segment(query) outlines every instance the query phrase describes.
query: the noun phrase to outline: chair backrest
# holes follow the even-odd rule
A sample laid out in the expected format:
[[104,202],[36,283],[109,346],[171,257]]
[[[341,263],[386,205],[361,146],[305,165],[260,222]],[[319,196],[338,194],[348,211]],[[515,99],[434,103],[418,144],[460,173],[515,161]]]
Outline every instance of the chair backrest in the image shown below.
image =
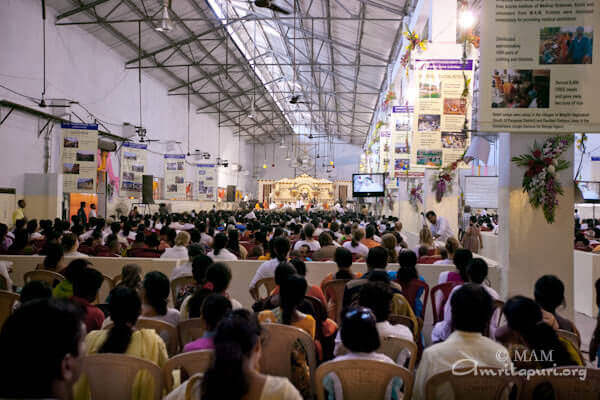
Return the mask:
[[339,324],[341,320],[341,313],[343,306],[343,300],[346,283],[351,280],[345,279],[335,279],[327,282],[323,285],[323,291],[326,298],[328,302],[329,317],[335,320]]
[[177,328],[179,335],[179,340],[182,348],[187,344],[199,338],[204,334],[205,328],[204,320],[201,318],[192,318],[186,320],[180,321],[177,326]]
[[[255,286],[257,292],[259,296],[259,300],[262,300],[268,297],[274,289],[275,289],[276,285],[274,277],[268,277],[270,278],[265,278],[258,281],[257,282]],[[261,295],[261,288],[264,286],[266,293],[265,297]]]
[[410,284],[408,288],[403,288],[403,294],[410,304],[412,308],[415,312],[417,311],[415,306],[417,298],[422,298],[423,309],[422,310],[422,315],[415,315],[424,319],[424,317],[426,314],[426,309],[427,303],[429,296],[429,285],[425,282],[418,279],[413,279]]
[[98,294],[96,298],[96,303],[104,303],[106,300],[110,292],[115,286],[113,279],[103,274],[103,282],[98,292]]
[[535,391],[541,385],[546,386],[544,389],[548,390],[552,388],[555,399],[597,400],[600,392],[600,370],[595,368],[569,367],[558,368],[539,371],[541,375],[535,375],[526,381],[522,391],[521,399],[532,399]]
[[401,324],[406,326],[412,331],[410,332],[415,332],[415,328],[413,320],[406,316],[395,314],[390,314],[388,317],[388,322],[392,325],[396,325]]
[[433,264],[437,261],[441,261],[441,257],[439,256],[433,255],[429,255],[427,256],[423,256],[418,259],[418,263],[421,264]]
[[196,281],[194,280],[193,276],[189,275],[185,275],[187,276],[182,276],[172,280],[171,283],[171,294],[173,302],[174,304],[176,299],[178,291],[182,288],[189,285],[194,286],[196,285]]
[[326,307],[318,298],[311,296],[305,296],[304,300],[309,303],[312,307],[312,311],[315,312],[310,314],[319,322],[322,322],[326,320],[328,316]]
[[137,329],[151,329],[155,330],[158,335],[162,338],[165,343],[169,356],[177,354],[179,346],[178,334],[177,327],[164,321],[146,318],[138,318],[136,325]]
[[393,360],[397,361],[401,353],[405,350],[409,353],[409,358],[408,367],[409,372],[413,373],[417,359],[417,354],[418,350],[417,346],[414,342],[401,338],[389,336],[382,338],[380,348],[376,351],[379,353],[385,354]]
[[182,382],[193,375],[199,373],[204,373],[211,367],[214,359],[214,350],[200,350],[179,354],[169,359],[163,368],[165,389],[169,392],[173,390],[173,370],[179,370]]
[[426,382],[425,391],[425,400],[434,400],[439,397],[438,388],[440,388],[446,393],[451,390],[455,399],[468,400],[478,400],[482,399],[497,400],[509,398],[508,393],[515,392],[515,396],[510,398],[519,398],[519,393],[523,385],[521,376],[509,376],[504,369],[487,367],[478,367],[466,370],[460,369],[451,370],[440,373],[433,376]]
[[20,299],[18,295],[10,291],[0,290],[0,330],[7,318],[11,315],[13,308],[15,302]]
[[[440,321],[444,318],[444,307],[449,297],[452,290],[455,286],[460,285],[460,283],[451,281],[434,286],[431,290],[430,296],[432,307],[434,324]],[[437,298],[437,293],[441,294],[441,298]]]
[[406,369],[395,364],[371,360],[351,360],[337,361],[333,360],[323,364],[316,370],[315,379],[316,394],[318,400],[325,400],[325,396],[323,384],[323,380],[329,373],[335,373],[341,382],[344,400],[381,399],[385,398],[386,390],[389,383],[394,377],[399,377],[404,382],[404,398],[410,398],[413,383],[411,373]]
[[114,286],[116,287],[122,280],[122,274],[119,274],[112,278]]
[[292,378],[291,355],[295,342],[299,341],[306,352],[311,381],[312,393],[314,393],[314,374],[316,366],[316,355],[314,342],[310,335],[301,329],[291,326],[280,324],[263,323],[262,326],[264,331],[263,335],[264,339],[262,347],[262,352],[265,356],[261,357],[260,364],[261,373],[272,375]]
[[128,399],[132,398],[132,390],[134,386],[134,382],[139,371],[147,371],[153,379],[153,400],[159,400],[162,395],[163,382],[161,369],[155,364],[147,360],[141,358],[120,354],[112,354],[105,353],[101,354],[94,354],[85,356],[83,360],[83,372],[87,377],[89,384],[92,399]]
[[24,273],[24,282],[27,283],[31,281],[43,281],[47,283],[51,288],[56,281],[60,282],[66,279],[64,276],[58,273],[52,271],[46,270],[35,270]]

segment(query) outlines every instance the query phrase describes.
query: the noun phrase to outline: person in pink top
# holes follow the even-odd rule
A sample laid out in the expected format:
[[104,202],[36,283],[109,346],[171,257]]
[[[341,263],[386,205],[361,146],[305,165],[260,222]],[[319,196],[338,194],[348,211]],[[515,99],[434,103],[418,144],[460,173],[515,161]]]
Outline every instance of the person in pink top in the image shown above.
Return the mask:
[[[213,350],[215,347],[213,340],[218,323],[232,310],[232,303],[224,296],[216,294],[212,294],[207,297],[202,299],[198,296],[193,296],[188,305],[190,318],[196,318],[201,317],[204,321],[206,329],[202,337],[186,344],[182,352],[187,352],[199,350]],[[195,301],[197,297],[204,302]]]

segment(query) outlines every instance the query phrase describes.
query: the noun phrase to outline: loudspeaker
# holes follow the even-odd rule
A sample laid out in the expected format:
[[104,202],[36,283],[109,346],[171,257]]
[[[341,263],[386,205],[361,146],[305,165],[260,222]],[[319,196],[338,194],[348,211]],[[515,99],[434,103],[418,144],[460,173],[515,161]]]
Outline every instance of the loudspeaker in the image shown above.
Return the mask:
[[153,175],[143,175],[142,186],[142,203],[145,204],[154,204],[153,193]]
[[234,185],[228,185],[227,188],[227,194],[226,201],[229,202],[235,202],[236,198],[236,186]]

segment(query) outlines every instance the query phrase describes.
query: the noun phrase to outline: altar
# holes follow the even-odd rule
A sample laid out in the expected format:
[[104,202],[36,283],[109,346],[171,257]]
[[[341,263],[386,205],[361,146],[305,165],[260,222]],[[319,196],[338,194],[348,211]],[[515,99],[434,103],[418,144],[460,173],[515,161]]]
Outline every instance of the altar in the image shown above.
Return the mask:
[[259,198],[262,202],[273,203],[279,206],[286,205],[311,204],[332,205],[336,202],[344,203],[350,199],[351,193],[351,181],[345,181],[341,180],[332,182],[331,180],[315,178],[305,174],[293,178],[289,178],[276,181],[274,180],[259,180]]

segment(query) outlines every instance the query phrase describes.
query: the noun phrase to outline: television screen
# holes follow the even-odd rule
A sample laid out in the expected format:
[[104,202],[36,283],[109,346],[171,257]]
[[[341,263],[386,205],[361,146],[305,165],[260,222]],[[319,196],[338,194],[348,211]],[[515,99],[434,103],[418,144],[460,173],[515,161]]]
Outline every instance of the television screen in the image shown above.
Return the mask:
[[385,183],[384,174],[353,174],[353,197],[379,197],[384,196],[385,188]]

